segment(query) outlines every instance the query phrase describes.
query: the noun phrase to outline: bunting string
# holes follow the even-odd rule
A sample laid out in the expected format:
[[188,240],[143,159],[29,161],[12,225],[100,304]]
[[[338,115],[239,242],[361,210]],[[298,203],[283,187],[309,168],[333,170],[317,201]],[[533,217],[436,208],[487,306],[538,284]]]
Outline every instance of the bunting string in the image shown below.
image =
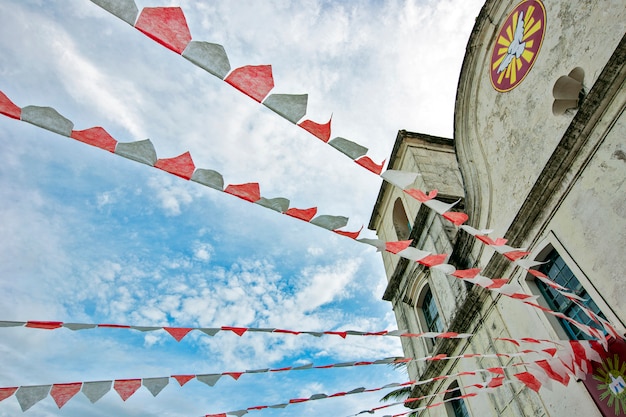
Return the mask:
[[[564,315],[534,303],[537,297],[525,293],[519,285],[511,283],[506,279],[492,279],[480,275],[480,269],[458,270],[453,266],[446,263],[447,254],[435,254],[409,246],[413,241],[386,242],[376,239],[358,238],[361,230],[354,232],[338,230],[347,225],[348,218],[343,216],[317,215],[317,207],[305,209],[289,208],[289,200],[282,197],[268,199],[260,196],[259,183],[233,184],[224,187],[223,175],[213,170],[196,168],[189,152],[174,158],[158,159],[154,147],[149,139],[122,144],[112,137],[101,126],[79,131],[74,130],[74,124],[51,107],[28,106],[21,108],[14,104],[5,94],[0,91],[0,113],[8,117],[27,122],[44,129],[106,150],[131,160],[149,165],[184,179],[193,181],[320,227],[338,234],[410,260],[429,268],[440,270],[449,275],[466,281],[514,299],[522,300],[526,304],[568,321],[585,333],[602,341],[602,333],[597,329],[579,322]],[[540,263],[520,258],[528,253],[503,245],[501,240],[495,240],[494,247],[510,260],[549,285],[568,295],[570,299],[577,301],[579,297],[552,281],[544,274],[531,268]],[[615,338],[624,338],[612,324],[587,309],[583,304],[579,304],[586,313],[602,326],[605,332]],[[417,189],[410,193],[419,197],[434,210],[446,214],[451,206],[434,199],[434,192],[424,198]],[[416,177],[406,173],[385,171],[384,178],[406,188],[409,180]],[[488,242],[485,231],[478,231],[468,226],[459,226],[464,230],[479,237],[482,242]]]
[[301,128],[351,159],[360,166],[378,175],[382,172],[385,161],[377,165],[367,154],[368,148],[341,137],[330,139],[332,116],[327,123],[320,123],[309,120],[302,120],[307,112],[308,94],[269,94],[274,87],[274,81],[271,65],[247,65],[231,70],[230,62],[227,53],[222,45],[192,39],[183,10],[179,7],[145,7],[140,11],[133,0],[90,0],[111,14],[121,19],[153,40],[186,59],[200,68],[220,79],[285,119]]
[[[492,279],[480,275],[480,269],[458,270],[446,262],[448,254],[435,254],[409,246],[412,241],[386,242],[376,239],[358,238],[360,231],[353,232],[338,230],[347,225],[348,218],[343,216],[317,215],[317,207],[305,209],[289,208],[289,200],[282,197],[268,199],[260,196],[259,183],[233,184],[224,187],[223,175],[213,170],[196,168],[189,152],[174,158],[158,159],[154,147],[149,139],[127,143],[120,143],[112,137],[100,126],[80,131],[74,130],[74,124],[51,107],[28,106],[21,108],[14,104],[5,94],[0,91],[0,113],[8,117],[27,122],[44,129],[109,151],[131,160],[149,165],[184,179],[196,182],[320,227],[351,239],[400,256],[430,268],[440,270],[448,275],[459,278],[508,297],[521,300],[526,304],[568,321],[592,337],[602,339],[602,334],[598,329],[578,322],[564,315],[541,306],[533,302],[537,297],[525,293],[519,285],[511,283],[506,279]],[[527,254],[517,249],[508,247],[496,239],[494,247],[515,263],[543,281],[577,301],[576,296],[552,281],[540,272],[532,269],[538,262],[521,259],[520,254]],[[613,325],[588,310],[583,304],[579,304],[584,311],[604,328],[606,332],[614,337],[623,338]],[[421,197],[420,191],[414,190],[411,194],[418,196],[438,212],[447,213],[450,207],[434,199],[434,193],[426,197]],[[409,180],[416,177],[396,172],[387,171],[383,176],[406,188]],[[462,229],[479,237],[482,242],[487,242],[486,234],[468,226],[461,226]]]
[[274,328],[241,327],[225,326],[209,328],[205,327],[179,327],[157,326],[146,326],[119,324],[69,323],[58,321],[0,321],[0,327],[19,327],[48,330],[64,328],[75,331],[98,328],[103,329],[126,329],[144,332],[160,330],[164,330],[179,342],[190,332],[196,330],[212,337],[219,332],[231,332],[241,337],[248,332],[255,332],[285,335],[311,335],[317,337],[328,335],[334,335],[345,339],[349,336],[388,337],[423,338],[465,339],[471,337],[470,333],[439,332],[410,333],[404,330],[385,330],[373,332],[352,330],[338,331],[309,331]]
[[[120,156],[161,170],[188,181],[190,180],[213,189],[220,191],[291,217],[314,225],[364,244],[374,246],[378,249],[397,253],[404,242],[381,242],[375,239],[358,239],[363,227],[356,231],[339,230],[346,226],[349,219],[344,216],[317,214],[317,207],[303,208],[289,207],[290,201],[285,197],[267,198],[261,196],[259,183],[254,182],[239,184],[229,184],[225,186],[222,174],[212,169],[196,168],[190,153],[186,152],[174,158],[158,158],[155,148],[149,139],[126,143],[119,142],[101,127],[94,127],[83,130],[74,130],[74,124],[52,107],[28,106],[21,108],[14,103],[0,90],[0,113],[10,118],[26,122],[60,135],[103,149]],[[399,256],[408,256],[410,260],[417,262],[427,267],[434,267],[444,263],[448,256],[447,254],[435,254],[425,251],[413,251],[406,250]]]
[[[155,397],[168,385],[171,379],[175,379],[181,387],[194,379],[211,387],[215,386],[222,377],[228,376],[236,381],[245,374],[278,373],[282,372],[354,367],[381,365],[400,365],[412,362],[449,360],[474,358],[519,357],[529,354],[538,354],[544,357],[550,357],[551,351],[527,349],[521,352],[488,354],[469,354],[457,356],[436,355],[419,358],[412,358],[394,357],[369,361],[362,361],[346,362],[323,365],[315,365],[311,363],[303,365],[277,368],[269,368],[240,371],[232,371],[208,374],[180,374],[157,377],[74,382],[70,383],[56,383],[44,385],[9,387],[0,387],[0,402],[14,395],[24,412],[40,401],[50,395],[60,409],[80,391],[94,404],[113,388],[124,402],[143,386]],[[458,375],[474,375],[478,372],[500,372],[497,367],[484,370],[465,372]],[[418,382],[422,384],[442,379],[442,377],[438,377]]]
[[[379,165],[366,156],[368,149],[344,138],[337,137],[329,141],[331,120],[324,124],[317,123],[310,120],[299,121],[306,115],[308,94],[269,94],[274,87],[271,65],[245,66],[231,70],[228,56],[222,45],[192,39],[183,10],[179,7],[145,7],[140,11],[133,0],[91,0],[96,4],[111,14],[121,19],[153,40],[227,83],[256,101],[264,105],[282,117],[307,131],[350,158],[358,164],[393,184],[399,186],[408,194],[492,248],[515,263],[529,253],[522,249],[512,248],[506,245],[506,240],[499,238],[494,241],[485,234],[471,233],[477,230],[467,226],[461,226],[468,218],[467,214],[449,211],[459,202],[448,204],[434,199],[438,191],[434,190],[428,194],[408,187],[406,178],[388,171],[381,175],[385,161]],[[544,282],[551,281],[550,285],[569,299],[575,300],[588,316],[614,337],[624,338],[611,324],[583,306],[580,297],[550,280],[544,275],[530,272]],[[517,290],[512,284],[480,279],[484,287],[511,297],[526,299],[534,297]],[[239,185],[231,185],[224,190],[249,201],[255,202],[261,199],[256,182]],[[193,163],[188,153],[172,159],[155,161],[164,167],[155,166],[167,171],[168,167]],[[316,213],[316,207],[307,209],[288,209],[283,213],[310,222]],[[601,339],[599,330],[568,319],[573,324],[592,337]],[[421,264],[430,267],[441,265],[447,256],[427,254],[423,257],[435,257]],[[358,232],[338,232],[339,228],[325,227],[338,233],[357,238]],[[329,216],[320,216],[326,225]],[[331,216],[335,222],[339,216]],[[525,302],[529,305],[538,306],[531,302]],[[180,176],[180,172],[171,172]],[[253,194],[258,200],[252,200]],[[275,201],[268,204],[274,205]]]

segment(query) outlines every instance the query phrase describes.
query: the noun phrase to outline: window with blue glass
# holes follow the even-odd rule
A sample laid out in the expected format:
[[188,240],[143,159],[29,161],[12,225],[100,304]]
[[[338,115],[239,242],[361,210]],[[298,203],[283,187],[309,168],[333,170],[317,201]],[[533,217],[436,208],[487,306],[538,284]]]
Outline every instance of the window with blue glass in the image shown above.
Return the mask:
[[[556,250],[552,249],[544,261],[547,262],[538,269],[555,282],[567,288],[572,292],[586,300],[581,303],[587,308],[602,317],[605,318],[596,304],[591,298],[580,282]],[[567,298],[551,287],[536,279],[537,285],[549,306],[552,310],[560,312],[580,323],[596,328],[600,328],[577,304]],[[569,338],[576,340],[590,339],[590,337],[575,326],[564,320],[558,319],[561,325],[567,334]]]
[[457,382],[455,382],[447,389],[451,391],[444,396],[444,400],[448,401],[446,406],[447,414],[451,417],[471,417],[464,402],[462,398],[459,398],[462,394],[459,387]]
[[426,326],[429,332],[443,332],[443,324],[437,308],[436,303],[433,297],[432,291],[428,288],[426,293],[422,302],[422,309]]

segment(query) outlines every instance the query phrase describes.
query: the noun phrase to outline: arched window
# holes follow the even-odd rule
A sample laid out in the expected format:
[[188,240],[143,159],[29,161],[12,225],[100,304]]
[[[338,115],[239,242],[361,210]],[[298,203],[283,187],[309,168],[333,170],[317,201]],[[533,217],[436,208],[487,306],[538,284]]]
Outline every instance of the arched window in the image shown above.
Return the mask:
[[424,296],[421,306],[426,326],[429,332],[443,332],[443,324],[435,301],[432,293],[431,289],[428,287]]
[[398,240],[407,240],[410,234],[411,226],[409,221],[403,204],[400,198],[397,198],[394,204],[393,211],[393,223],[394,227]]
[[470,415],[464,402],[462,398],[457,398],[462,395],[459,387],[457,382],[453,382],[448,388],[449,392],[444,396],[444,400],[451,400],[446,403],[446,407],[447,413],[450,417],[469,417]]
[[[544,260],[546,263],[542,265],[539,271],[547,275],[550,279],[567,288],[579,296],[586,300],[581,303],[587,308],[602,317],[605,318],[599,308],[589,295],[585,289],[561,256],[556,250],[552,248]],[[544,297],[550,308],[554,311],[561,312],[567,316],[583,324],[596,328],[600,328],[578,305],[551,287],[536,279],[536,284]],[[588,335],[565,320],[559,319],[560,323],[570,339],[591,339]]]

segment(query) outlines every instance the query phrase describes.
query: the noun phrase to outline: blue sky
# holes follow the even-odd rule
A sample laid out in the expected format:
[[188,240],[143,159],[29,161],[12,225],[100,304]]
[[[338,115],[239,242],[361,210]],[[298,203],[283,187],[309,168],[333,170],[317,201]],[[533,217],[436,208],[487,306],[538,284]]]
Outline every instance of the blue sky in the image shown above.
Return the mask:
[[[50,320],[143,325],[276,327],[297,330],[379,330],[396,328],[389,303],[380,300],[386,286],[382,262],[375,249],[264,208],[16,120],[1,117],[0,138],[4,158],[0,172],[0,320]],[[220,171],[228,185],[259,181],[262,196],[290,198],[292,208],[318,207],[318,213],[349,216],[348,231],[367,224],[381,181],[338,152],[88,1],[13,1],[0,2],[0,89],[19,106],[51,106],[73,122],[77,131],[100,125],[122,143],[150,138],[162,159],[190,151],[197,167]],[[138,7],[180,5],[184,10],[193,39],[223,44],[233,66],[272,64],[276,87],[272,93],[309,93],[307,119],[324,122],[333,114],[333,137],[341,136],[367,147],[374,161],[387,159],[399,128],[451,137],[454,95],[465,46],[481,1],[337,2],[173,2],[137,1]],[[47,331],[7,327],[0,330],[0,387],[235,371],[302,364],[373,360],[402,354],[397,338],[324,337],[251,334],[240,337],[222,332],[211,338],[194,331],[179,343],[162,331],[143,333],[123,330]],[[242,376],[239,381],[223,379],[213,388],[193,380],[182,388],[173,381],[155,399],[143,388],[124,403],[113,391],[93,405],[80,393],[59,411],[49,396],[26,413],[40,415],[199,416],[364,386],[370,388],[407,380],[404,373],[384,365]],[[255,414],[270,416],[349,415],[378,405],[381,392],[319,401]],[[22,413],[14,396],[0,403],[0,417]]]

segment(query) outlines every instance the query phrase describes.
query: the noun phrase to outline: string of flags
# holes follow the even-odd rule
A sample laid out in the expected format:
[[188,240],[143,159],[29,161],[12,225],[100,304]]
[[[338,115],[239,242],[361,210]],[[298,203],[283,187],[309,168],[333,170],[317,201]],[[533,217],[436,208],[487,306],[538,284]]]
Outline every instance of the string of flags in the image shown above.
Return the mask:
[[[380,175],[385,162],[379,165],[366,156],[368,149],[344,138],[337,137],[329,141],[331,120],[324,124],[317,123],[310,120],[299,122],[306,114],[308,94],[269,94],[274,87],[271,65],[245,66],[231,70],[228,56],[223,46],[203,41],[194,41],[189,30],[183,10],[179,7],[145,7],[140,11],[133,0],[91,0],[96,4],[108,12],[124,21],[158,43],[176,53],[213,75],[219,78],[256,101],[264,105],[279,115],[307,131],[349,157],[360,165],[396,186],[398,179],[405,180],[401,175],[397,176],[390,172]],[[407,189],[407,183],[400,187],[407,193],[445,218],[469,233],[480,232],[468,226],[460,226],[469,219],[465,213],[449,211],[457,203],[447,204],[434,199],[436,191],[426,194],[421,190]],[[512,284],[476,275],[467,280],[483,287],[510,297],[526,300],[527,305],[544,309],[529,300],[534,297],[524,293]],[[472,233],[475,237],[496,250],[510,260],[522,266],[521,258],[530,253],[523,250],[509,247],[504,239],[491,240],[485,233]],[[592,320],[603,327],[605,331],[615,337],[624,337],[609,323],[585,307],[578,296],[555,283],[551,282],[551,286],[581,307]],[[447,256],[429,254],[416,261],[428,267],[436,267],[442,265]],[[293,208],[291,214],[285,213],[309,222],[315,214],[314,208],[302,210]],[[601,338],[600,330],[568,320],[592,337]],[[247,187],[243,189],[230,189],[237,192],[242,191],[245,199],[251,195]],[[341,232],[331,229],[336,232],[356,239],[358,232]],[[528,271],[545,282],[548,278]]]
[[[459,270],[445,262],[449,255],[429,253],[410,246],[411,240],[392,242],[385,242],[378,239],[358,238],[360,231],[353,232],[338,230],[348,224],[348,218],[343,216],[318,215],[316,207],[305,209],[289,208],[289,200],[282,197],[269,199],[261,197],[258,183],[224,185],[223,177],[216,171],[196,168],[188,151],[176,158],[158,159],[150,139],[122,144],[114,139],[100,126],[76,132],[72,122],[50,107],[28,106],[20,109],[0,90],[0,113],[8,117],[27,122],[50,131],[109,151],[131,160],[149,165],[187,180],[191,180],[229,194],[334,232],[338,234],[410,260],[430,268],[439,270],[450,276],[458,278],[511,298],[520,300],[530,306],[562,318],[592,337],[603,340],[600,330],[534,303],[537,297],[526,293],[518,284],[511,283],[506,279],[493,279],[480,275],[480,269]],[[592,320],[602,327],[606,333],[618,338],[624,338],[609,322],[588,309],[577,295],[549,279],[546,275],[531,268],[541,263],[523,258],[528,252],[507,246],[502,239],[491,240],[488,236],[489,230],[478,230],[462,224],[460,228],[501,253],[507,258],[578,304]],[[387,170],[382,176],[388,182],[403,189],[429,207],[450,220],[455,212],[448,211],[455,205],[435,200],[436,191],[426,195],[422,191],[408,188],[418,174]],[[463,219],[456,218],[457,222]]]
[[[343,216],[317,215],[317,207],[302,209],[289,207],[289,200],[282,197],[269,199],[261,196],[258,183],[230,184],[225,187],[222,175],[216,171],[196,168],[189,152],[174,158],[158,159],[153,144],[148,140],[121,144],[100,127],[79,131],[73,130],[73,124],[53,109],[31,106],[20,109],[0,92],[0,113],[101,148],[116,154],[235,196],[381,249],[514,299],[567,321],[599,341],[586,343],[571,342],[566,347],[550,348],[563,353],[558,357],[519,365],[528,365],[529,371],[514,374],[515,379],[536,391],[552,379],[567,385],[571,373],[584,377],[591,367],[590,361],[599,359],[599,348],[606,347],[606,339],[600,330],[543,307],[535,302],[537,297],[525,293],[521,287],[504,279],[493,279],[480,275],[480,269],[458,270],[446,263],[447,254],[435,254],[410,247],[411,241],[397,242],[384,242],[373,239],[357,239],[360,233],[339,230],[347,225],[348,218]],[[232,70],[224,48],[220,45],[192,40],[182,9],[175,7],[144,8],[140,14],[133,0],[91,0],[96,4],[125,21],[152,39],[197,65],[349,157],[356,163],[395,185],[412,175],[392,170],[380,175],[385,162],[376,165],[367,155],[368,149],[356,143],[340,137],[330,140],[331,120],[323,124],[305,120],[308,94],[269,94],[275,85],[270,65],[246,66]],[[437,190],[426,193],[409,187],[410,183],[400,188],[437,213],[559,292],[576,304],[611,337],[624,338],[610,323],[584,306],[580,297],[532,268],[540,263],[521,258],[529,254],[524,249],[508,247],[504,239],[488,238],[489,231],[477,230],[463,224],[469,219],[466,214],[451,211],[456,203],[449,204],[435,199]],[[24,411],[50,394],[60,408],[81,390],[93,403],[113,387],[124,401],[144,385],[155,397],[167,384],[169,377],[98,381],[9,388],[0,388],[0,401],[14,394]],[[466,338],[471,334],[431,333],[371,334],[367,332],[303,332],[288,330],[233,327],[207,328],[156,327],[94,324],[27,321],[21,322],[0,322],[0,327],[8,327],[16,323],[22,326],[49,330],[64,327],[74,330],[93,328],[126,328],[143,331],[164,330],[179,342],[192,330],[199,330],[207,334],[230,331],[241,336],[248,331],[294,334],[337,335],[345,338],[349,335],[369,336],[429,337]],[[316,394],[308,398],[291,399],[288,403],[250,407],[246,409],[205,416],[243,415],[253,410],[276,408],[307,401],[375,391],[393,386],[415,385],[419,380],[372,389],[359,388],[346,392],[331,394]],[[489,383],[469,386],[481,390],[494,389],[511,381],[505,380],[503,369],[502,376],[492,378]],[[198,374],[181,383],[188,375],[177,375],[180,386],[194,378],[208,384],[212,379],[201,380]],[[235,379],[245,373],[266,372],[258,370],[214,375],[229,375]],[[410,412],[439,406],[454,399],[448,399]],[[516,344],[533,342],[521,339],[500,339]],[[438,355],[427,360],[444,360],[452,357]],[[354,363],[328,366],[360,366],[366,363]],[[468,398],[480,392],[472,392],[456,398]],[[434,395],[447,394],[448,390]]]
[[[443,375],[420,381],[412,381],[410,385],[418,385],[463,375],[476,375],[482,372],[488,372],[494,375],[486,387],[493,388],[500,387],[505,381],[506,369],[524,365],[528,370],[511,375],[536,392],[544,385],[550,386],[550,381],[554,380],[564,385],[568,385],[571,375],[583,380],[592,368],[591,361],[601,362],[601,356],[604,352],[601,341],[589,340],[554,341],[531,338],[498,338],[498,340],[513,344],[519,348],[523,344],[537,345],[538,349],[526,349],[513,353],[478,354],[473,353],[453,356],[441,354],[419,358],[408,358],[394,357],[371,361],[347,362],[324,365],[307,364],[293,367],[272,368],[205,374],[183,374],[164,377],[121,379],[102,381],[92,381],[0,388],[0,401],[14,395],[24,412],[49,395],[53,397],[59,409],[80,391],[94,403],[113,388],[125,402],[143,385],[156,397],[169,383],[169,379],[173,378],[182,386],[194,378],[212,387],[224,376],[229,376],[235,380],[246,374],[271,373],[304,370],[354,367],[384,364],[403,364],[419,361],[433,361],[478,358],[511,358],[534,354],[540,355],[542,359],[514,364],[507,367],[494,367],[448,375]],[[284,404],[291,404],[316,399],[337,397],[347,393],[329,395],[319,394],[307,399],[294,399]],[[236,415],[242,411],[276,408],[276,406],[257,406],[224,414]],[[47,322],[30,322],[37,328],[59,328]],[[370,392],[364,389],[349,393]],[[414,398],[408,402],[421,400]],[[386,386],[372,390],[385,389]],[[12,324],[17,322],[2,322]],[[118,325],[107,325],[114,327]]]
[[0,327],[22,327],[35,329],[52,330],[63,328],[75,331],[98,328],[103,329],[126,329],[144,332],[160,330],[164,330],[179,342],[190,332],[196,330],[212,337],[219,332],[231,332],[241,337],[248,332],[255,332],[288,335],[311,335],[317,337],[328,335],[335,335],[344,339],[349,336],[388,337],[419,338],[465,339],[471,337],[470,333],[439,332],[410,333],[404,330],[385,330],[372,332],[351,330],[339,331],[310,331],[273,328],[242,327],[224,326],[211,328],[203,327],[180,327],[158,326],[148,326],[117,324],[67,323],[57,321],[41,321],[31,320],[29,321],[0,321]]
[[364,168],[378,175],[382,172],[385,161],[377,165],[367,154],[368,148],[341,137],[330,139],[332,116],[327,123],[320,123],[309,120],[302,120],[307,112],[308,94],[270,94],[274,87],[274,81],[271,65],[247,65],[231,70],[229,58],[223,46],[215,43],[193,40],[183,10],[179,7],[145,7],[140,11],[133,0],[91,0],[96,4],[111,14],[119,18],[158,43],[186,59],[200,68],[220,79],[290,122],[296,125],[348,157]]
[[[463,359],[480,357],[485,358],[495,358],[496,354],[474,354],[468,355],[447,357],[441,354],[436,357],[410,358],[394,357],[370,361],[348,362],[320,365],[308,364],[290,367],[272,368],[205,374],[180,374],[167,376],[144,378],[119,379],[99,381],[89,381],[66,383],[58,383],[43,385],[12,387],[6,387],[0,388],[0,402],[14,395],[24,412],[49,395],[53,398],[58,407],[61,408],[80,391],[93,403],[96,402],[113,388],[124,402],[143,386],[155,397],[168,385],[171,379],[175,379],[181,387],[193,379],[212,387],[224,376],[228,376],[237,381],[243,374],[277,373],[282,372],[322,369],[354,367],[377,365],[404,364],[411,362],[425,361]],[[497,354],[497,356],[510,358],[523,356],[530,353],[546,354],[545,352],[532,350],[507,354]],[[423,384],[441,379],[439,377],[414,383]],[[464,373],[473,375],[480,371]],[[493,372],[493,370],[484,370],[484,372]],[[375,390],[387,388],[383,387]]]

